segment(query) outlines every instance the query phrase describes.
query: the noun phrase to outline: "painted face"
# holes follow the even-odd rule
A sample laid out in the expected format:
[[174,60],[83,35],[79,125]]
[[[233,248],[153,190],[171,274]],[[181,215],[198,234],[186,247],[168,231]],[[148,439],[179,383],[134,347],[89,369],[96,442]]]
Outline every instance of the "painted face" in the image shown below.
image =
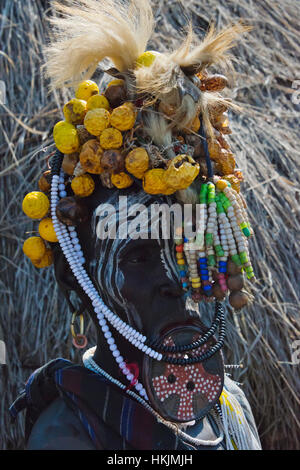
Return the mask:
[[[101,203],[95,208],[91,223],[95,244],[94,258],[90,260],[90,271],[98,284],[99,291],[108,306],[117,313],[129,324],[147,336],[151,340],[156,339],[160,332],[173,323],[183,322],[192,317],[199,318],[196,310],[186,306],[187,299],[181,285],[177,267],[172,225],[170,229],[171,238],[167,239],[158,238],[151,239],[151,209],[153,203],[166,204],[166,199],[156,200],[142,191],[138,193],[128,194],[126,199],[128,218],[124,217],[123,207],[120,203],[118,192],[112,192],[110,197],[105,203],[116,209],[105,218],[107,227],[116,227],[116,238],[112,239],[108,238],[102,240],[104,207]],[[142,215],[136,212],[137,204],[143,204],[144,210]],[[129,236],[121,240],[119,235],[124,234],[125,228]],[[138,238],[134,240],[137,230],[139,233]]]
[[[162,235],[153,239],[157,232],[153,227],[158,218],[153,215],[153,204],[165,204],[172,205],[173,201],[166,198],[155,198],[142,191],[126,191],[126,205],[120,201],[120,191],[109,191],[104,199],[100,197],[94,201],[90,228],[83,245],[88,251],[88,264],[90,272],[106,305],[132,327],[146,335],[150,342],[155,341],[164,345],[169,341],[175,346],[190,344],[196,337],[200,337],[204,332],[196,304],[192,304],[182,288],[176,262],[173,221],[171,217],[170,237],[165,239]],[[187,367],[178,365],[170,366],[165,363],[156,361],[139,352],[131,345],[122,343],[122,352],[130,362],[137,361],[139,365],[143,383],[153,406],[164,418],[182,422],[197,419],[211,408],[221,392],[223,383],[222,372],[222,359],[219,355],[200,364],[193,364]],[[208,346],[212,347],[215,341],[211,338],[210,343],[192,352],[180,354],[181,358],[202,354]],[[111,236],[103,239],[105,230]],[[212,386],[213,393],[209,393]]]

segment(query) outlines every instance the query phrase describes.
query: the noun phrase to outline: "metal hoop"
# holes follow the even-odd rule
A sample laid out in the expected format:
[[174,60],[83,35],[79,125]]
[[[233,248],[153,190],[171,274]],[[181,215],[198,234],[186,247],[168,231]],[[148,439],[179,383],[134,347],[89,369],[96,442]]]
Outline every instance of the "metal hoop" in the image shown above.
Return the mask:
[[[73,339],[72,340],[72,344],[78,349],[82,349],[86,347],[87,345],[87,339],[85,335],[84,334],[84,318],[82,313],[78,315],[78,313],[74,312],[72,316],[72,318],[70,328]],[[78,335],[75,331],[75,325],[76,317],[78,317],[79,315],[80,321],[80,331]]]

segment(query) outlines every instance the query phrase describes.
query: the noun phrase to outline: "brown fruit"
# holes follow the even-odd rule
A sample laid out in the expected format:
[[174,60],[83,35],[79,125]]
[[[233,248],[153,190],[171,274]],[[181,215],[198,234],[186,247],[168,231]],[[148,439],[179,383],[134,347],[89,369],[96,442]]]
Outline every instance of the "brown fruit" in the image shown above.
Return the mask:
[[127,99],[127,95],[126,90],[124,85],[110,85],[106,90],[104,94],[107,99],[108,100],[111,107],[111,108],[115,108],[119,106],[124,103]]
[[104,171],[100,176],[100,179],[103,186],[107,188],[112,189],[114,186],[112,182],[111,181],[111,175],[108,171]]
[[212,120],[212,126],[213,124],[214,128],[220,131],[221,128],[225,126],[226,127],[228,127],[229,123],[228,114],[226,113],[222,113],[218,115]]
[[239,310],[246,306],[248,302],[248,298],[247,294],[243,291],[234,291],[230,293],[229,298],[229,302],[232,307],[236,310]]
[[44,171],[38,182],[39,190],[45,193],[49,192],[51,188],[51,170]]
[[92,139],[96,138],[88,132],[84,125],[80,125],[75,129],[77,129],[77,133],[79,138],[80,146],[81,146],[86,142],[91,139]]
[[225,76],[217,74],[207,78],[202,79],[201,88],[200,86],[201,91],[218,92],[222,91],[228,84],[228,80]]
[[241,272],[241,267],[237,266],[232,260],[228,260],[227,268],[227,272],[229,275],[233,275],[240,274]]
[[225,297],[226,293],[222,291],[218,283],[216,282],[215,282],[212,287],[213,296],[218,300],[223,300]]
[[233,174],[235,166],[235,160],[234,156],[231,152],[224,149],[221,149],[221,151],[220,155],[216,161],[215,160],[216,168],[216,173],[222,176],[223,175],[228,175]]
[[237,274],[233,275],[230,275],[227,280],[227,284],[228,288],[232,291],[237,291],[241,290],[244,286],[244,282],[243,275],[241,274]]
[[224,104],[220,102],[214,102],[208,105],[208,110],[210,118],[213,121],[218,121],[219,117],[228,110],[228,107]]
[[73,175],[75,168],[79,160],[79,153],[77,152],[75,153],[69,154],[65,154],[62,164],[62,168],[65,173],[71,176],[72,175]]
[[208,145],[209,154],[211,159],[215,161],[218,161],[218,158],[219,160],[222,149],[220,143],[215,139],[209,139],[211,138],[207,139]]
[[82,201],[81,199],[74,197],[63,197],[58,203],[56,209],[56,213],[57,217],[63,224],[76,226],[87,220],[89,216],[89,211],[86,205]]
[[102,173],[103,169],[100,162],[103,154],[103,150],[100,145],[98,140],[92,139],[86,142],[83,146],[80,153],[80,163],[83,169],[87,172],[94,174],[98,174]]
[[104,171],[111,173],[116,172],[114,173],[119,173],[123,171],[124,171],[125,167],[124,161],[125,161],[124,157],[121,152],[117,149],[108,149],[110,150],[105,150],[101,158],[101,165]]

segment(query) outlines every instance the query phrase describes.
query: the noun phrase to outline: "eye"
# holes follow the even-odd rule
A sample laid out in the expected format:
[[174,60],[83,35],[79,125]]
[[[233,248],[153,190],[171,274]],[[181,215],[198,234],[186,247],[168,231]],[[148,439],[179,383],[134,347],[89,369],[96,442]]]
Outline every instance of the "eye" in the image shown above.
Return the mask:
[[151,253],[149,249],[147,248],[139,248],[137,249],[131,250],[126,256],[125,258],[126,262],[130,263],[131,264],[142,264],[147,262],[151,257]]
[[150,240],[146,241],[139,240],[135,242],[131,247],[124,250],[121,255],[121,263],[124,265],[128,265],[135,266],[153,263],[157,261],[156,257],[159,256],[159,248],[158,244]]

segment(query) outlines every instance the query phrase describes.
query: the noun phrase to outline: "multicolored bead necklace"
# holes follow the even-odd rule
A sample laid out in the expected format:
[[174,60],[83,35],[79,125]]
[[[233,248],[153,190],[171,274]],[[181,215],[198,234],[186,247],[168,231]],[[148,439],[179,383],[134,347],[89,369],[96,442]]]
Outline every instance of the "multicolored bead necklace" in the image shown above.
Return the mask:
[[[229,182],[215,175],[210,182],[202,183],[199,195],[199,202],[196,209],[198,213],[198,225],[195,238],[189,239],[185,236],[184,228],[178,228],[176,232],[177,237],[175,241],[177,262],[183,288],[191,293],[192,299],[198,302],[201,300],[210,301],[225,295],[230,289],[234,292],[239,291],[232,283],[228,286],[227,279],[231,274],[235,275],[239,272],[245,272],[248,279],[252,281],[254,277],[253,268],[249,259],[248,239],[252,233],[242,197],[232,188]],[[237,268],[228,273],[228,261],[232,261]],[[216,287],[221,290],[221,295]]]

